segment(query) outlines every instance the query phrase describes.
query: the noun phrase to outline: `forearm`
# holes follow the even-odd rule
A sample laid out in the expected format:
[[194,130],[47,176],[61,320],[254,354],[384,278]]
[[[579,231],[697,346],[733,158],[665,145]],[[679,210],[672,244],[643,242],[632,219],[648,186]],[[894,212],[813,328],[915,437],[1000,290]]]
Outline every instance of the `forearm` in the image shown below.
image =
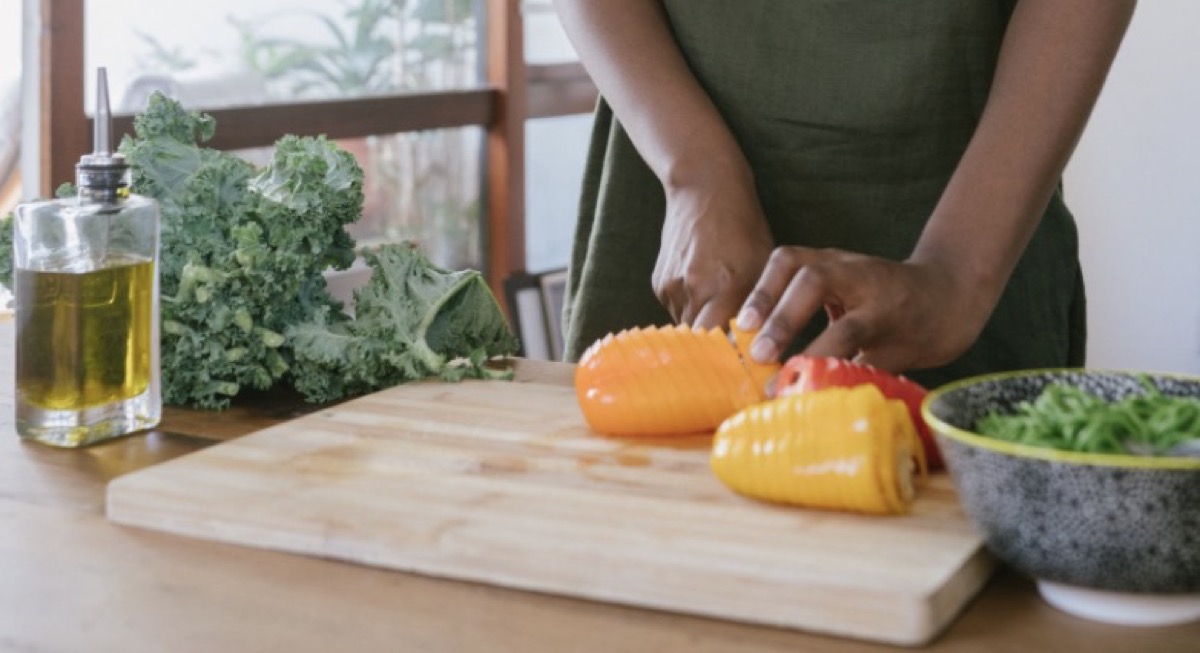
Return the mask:
[[714,174],[749,174],[748,165],[720,115],[691,72],[672,35],[664,10],[659,0],[555,0],[559,17],[583,64],[599,90],[614,111],[644,160],[666,187],[703,183]]
[[1024,0],[1017,4],[1002,46],[989,98],[975,133],[913,253],[914,261],[936,261],[953,269],[961,280],[978,291],[981,313],[989,314],[1035,229],[1082,132],[1133,13],[1135,0]]

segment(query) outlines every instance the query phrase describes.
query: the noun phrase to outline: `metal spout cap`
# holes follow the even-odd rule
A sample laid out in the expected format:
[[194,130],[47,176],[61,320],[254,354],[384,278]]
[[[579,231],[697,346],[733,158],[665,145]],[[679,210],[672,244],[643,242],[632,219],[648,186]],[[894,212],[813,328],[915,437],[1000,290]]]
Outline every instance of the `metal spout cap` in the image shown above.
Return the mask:
[[77,185],[83,188],[92,188],[113,189],[128,186],[128,165],[122,155],[113,152],[112,139],[112,122],[106,68],[100,66],[97,71],[97,91],[93,127],[93,153],[82,156],[77,166]]

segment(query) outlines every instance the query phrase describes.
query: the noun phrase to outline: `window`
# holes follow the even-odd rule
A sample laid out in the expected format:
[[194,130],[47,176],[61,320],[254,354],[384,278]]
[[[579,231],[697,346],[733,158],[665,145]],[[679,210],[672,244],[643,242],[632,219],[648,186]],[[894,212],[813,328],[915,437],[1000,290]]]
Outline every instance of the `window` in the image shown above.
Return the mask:
[[[339,99],[468,88],[480,86],[477,8],[472,0],[427,0],[403,2],[383,0],[210,0],[206,3],[167,8],[153,0],[112,0],[86,4],[86,72],[107,66],[115,111],[132,115],[142,110],[151,91],[162,91],[191,108],[217,109],[225,107]],[[476,126],[451,129],[378,135],[342,140],[339,145],[355,154],[366,173],[364,217],[349,230],[361,245],[400,240],[416,240],[435,262],[450,268],[483,267],[479,204],[481,132]],[[249,158],[264,158],[262,151],[242,151]],[[91,75],[85,75],[85,84],[95,83]]]
[[[526,177],[526,269],[538,273],[566,268],[571,249],[581,183],[591,126],[590,112],[595,102],[595,92],[586,78],[581,78],[577,55],[561,27],[550,0],[526,0],[523,14],[525,21],[525,56],[533,75],[546,79],[557,79],[560,83],[550,89],[565,96],[573,83],[577,87],[571,113],[566,115],[556,112],[541,116],[535,115],[527,122],[525,144],[527,156]],[[547,321],[555,327],[561,316],[549,314]]]
[[[96,65],[108,66],[116,119],[115,133],[129,132],[139,98],[156,84],[175,90],[187,105],[210,112],[219,124],[213,147],[232,150],[269,146],[285,133],[324,134],[373,157],[365,163],[381,212],[356,227],[362,240],[417,237],[432,241],[439,230],[457,244],[443,247],[445,264],[481,266],[498,295],[503,279],[526,268],[525,181],[525,121],[590,111],[596,93],[577,62],[526,65],[521,1],[513,0],[212,0],[190,8],[146,0],[57,0],[23,5],[40,13],[39,43],[26,44],[26,72],[42,80],[40,158],[31,174],[43,195],[72,175],[74,163],[90,146],[90,125],[84,111]],[[545,21],[548,2],[530,2],[528,9]]]

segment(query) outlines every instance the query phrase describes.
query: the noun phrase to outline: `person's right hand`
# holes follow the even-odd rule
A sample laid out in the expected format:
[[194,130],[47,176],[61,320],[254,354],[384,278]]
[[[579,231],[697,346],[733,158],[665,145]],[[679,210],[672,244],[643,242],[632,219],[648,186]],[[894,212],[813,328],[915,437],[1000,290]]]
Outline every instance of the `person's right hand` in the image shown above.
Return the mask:
[[749,174],[724,176],[716,174],[702,182],[667,189],[667,208],[659,253],[652,279],[653,288],[659,299],[677,322],[706,328],[723,327],[734,317],[761,274],[773,249],[774,241]]
[[1003,287],[967,281],[969,274],[936,257],[916,256],[902,262],[840,250],[785,246],[777,248],[738,317],[738,328],[758,332],[749,351],[756,363],[776,362],[814,315],[824,309],[831,319],[829,324],[802,352],[805,356],[849,359],[895,373],[946,365],[960,356],[975,342],[985,325]]

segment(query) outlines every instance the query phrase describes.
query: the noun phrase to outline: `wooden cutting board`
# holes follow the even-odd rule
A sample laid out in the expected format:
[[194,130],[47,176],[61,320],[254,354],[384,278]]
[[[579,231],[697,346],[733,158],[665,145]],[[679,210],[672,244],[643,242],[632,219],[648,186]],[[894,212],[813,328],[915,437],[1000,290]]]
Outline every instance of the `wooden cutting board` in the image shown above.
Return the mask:
[[878,517],[765,505],[734,495],[713,476],[708,465],[709,437],[656,441],[607,438],[588,432],[570,387],[535,381],[408,384],[355,400],[115,479],[108,487],[107,514],[115,522],[212,540],[332,558],[394,569],[639,606],[901,644],[922,644],[936,635],[982,585],[995,565],[961,512],[948,476],[937,474],[922,489],[911,516]]

